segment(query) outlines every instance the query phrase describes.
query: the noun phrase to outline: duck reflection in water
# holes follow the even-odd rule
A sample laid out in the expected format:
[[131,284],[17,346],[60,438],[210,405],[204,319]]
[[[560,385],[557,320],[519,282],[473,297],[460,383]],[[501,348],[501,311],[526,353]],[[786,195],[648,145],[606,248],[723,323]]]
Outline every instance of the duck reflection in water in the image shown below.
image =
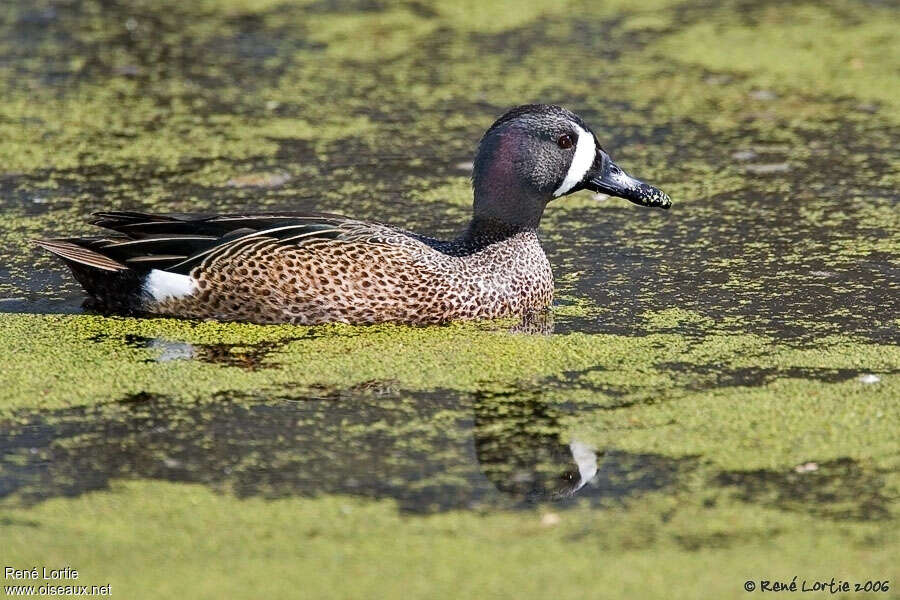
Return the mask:
[[502,492],[529,503],[562,499],[573,496],[594,478],[598,472],[597,453],[589,445],[577,440],[562,442],[559,414],[550,404],[534,396],[524,396],[518,392],[505,394],[479,395],[474,404],[475,421],[474,438],[476,452],[482,473]]
[[[599,480],[596,454],[586,444],[563,439],[566,408],[542,399],[540,391],[519,390],[470,396],[444,390],[412,393],[397,391],[390,382],[368,381],[351,388],[308,390],[296,396],[273,398],[226,393],[195,403],[142,392],[129,395],[112,405],[70,408],[36,414],[0,433],[0,497],[15,493],[34,501],[106,488],[116,479],[150,479],[203,484],[243,496],[283,497],[331,494],[395,499],[400,510],[419,513],[478,507],[506,508],[516,504],[564,499],[578,492],[591,495],[612,493],[607,473]],[[158,352],[161,361],[213,359],[202,346],[183,343],[162,344],[140,340]],[[254,354],[244,347],[227,351],[236,367],[269,369],[269,363],[236,362]]]

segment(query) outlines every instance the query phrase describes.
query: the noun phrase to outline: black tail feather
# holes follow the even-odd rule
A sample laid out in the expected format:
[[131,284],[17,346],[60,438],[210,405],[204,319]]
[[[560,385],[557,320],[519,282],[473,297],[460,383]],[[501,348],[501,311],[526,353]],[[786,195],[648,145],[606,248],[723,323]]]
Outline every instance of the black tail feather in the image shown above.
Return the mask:
[[122,313],[132,313],[139,312],[141,308],[141,286],[143,274],[97,251],[112,240],[108,238],[70,238],[71,239],[35,240],[36,244],[62,259],[90,297],[89,306],[97,309]]

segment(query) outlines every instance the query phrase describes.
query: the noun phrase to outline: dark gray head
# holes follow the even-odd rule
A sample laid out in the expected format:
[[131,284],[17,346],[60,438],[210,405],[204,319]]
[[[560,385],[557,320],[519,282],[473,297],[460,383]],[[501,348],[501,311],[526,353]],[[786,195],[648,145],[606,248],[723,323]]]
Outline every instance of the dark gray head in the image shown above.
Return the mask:
[[513,227],[536,228],[547,203],[555,198],[586,189],[624,198],[641,205],[668,208],[672,201],[660,190],[631,177],[615,164],[600,146],[591,130],[580,117],[568,110],[554,105],[525,105],[514,108],[498,119],[487,131],[481,141],[475,158],[473,174],[475,217],[496,221]]

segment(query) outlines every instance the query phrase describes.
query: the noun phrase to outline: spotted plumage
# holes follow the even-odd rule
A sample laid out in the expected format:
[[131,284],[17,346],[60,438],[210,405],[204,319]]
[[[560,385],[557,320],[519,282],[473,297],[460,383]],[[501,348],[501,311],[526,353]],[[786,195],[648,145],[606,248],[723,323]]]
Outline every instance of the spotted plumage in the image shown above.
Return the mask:
[[536,232],[545,206],[550,200],[584,188],[619,195],[641,204],[668,207],[668,196],[630,177],[611,162],[586,124],[571,112],[555,106],[533,105],[510,110],[487,131],[479,147],[473,174],[475,198],[472,222],[458,238],[445,242],[394,227],[330,214],[277,213],[214,215],[155,215],[136,212],[101,212],[90,222],[116,233],[106,237],[42,240],[39,244],[63,259],[88,293],[93,306],[104,311],[267,323],[319,324],[329,322],[365,323],[396,322],[419,324],[520,315],[548,307],[553,297],[553,276]]

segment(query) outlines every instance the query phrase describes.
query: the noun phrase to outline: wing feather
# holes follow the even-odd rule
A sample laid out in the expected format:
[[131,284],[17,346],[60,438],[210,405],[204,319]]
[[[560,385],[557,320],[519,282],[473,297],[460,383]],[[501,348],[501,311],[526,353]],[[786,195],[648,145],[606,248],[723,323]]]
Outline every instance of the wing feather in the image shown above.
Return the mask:
[[172,273],[187,274],[200,263],[208,266],[243,249],[262,242],[289,245],[301,245],[314,241],[353,242],[407,246],[428,249],[423,242],[402,230],[389,226],[357,220],[330,213],[276,213],[205,215],[162,215],[130,211],[106,211],[95,213],[90,223],[117,232],[117,236],[38,241],[39,245],[66,259],[105,270],[135,270],[141,272],[160,267]]

